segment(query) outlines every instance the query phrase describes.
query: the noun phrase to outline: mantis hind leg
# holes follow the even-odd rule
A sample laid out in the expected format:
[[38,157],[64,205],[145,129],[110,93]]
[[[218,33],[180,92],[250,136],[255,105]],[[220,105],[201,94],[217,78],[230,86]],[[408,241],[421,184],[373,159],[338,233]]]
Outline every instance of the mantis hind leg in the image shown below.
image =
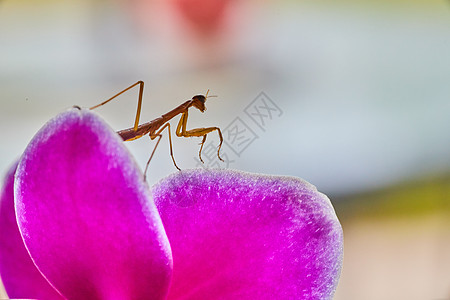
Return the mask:
[[138,103],[134,126],[134,131],[136,131],[138,127],[139,123],[140,115],[141,111],[143,94],[144,82],[142,81],[138,81],[132,85],[127,88],[116,94],[110,98],[99,104],[89,108],[91,110],[92,110],[99,107],[104,105],[111,101],[120,95],[131,89],[136,86],[139,85],[139,90]]

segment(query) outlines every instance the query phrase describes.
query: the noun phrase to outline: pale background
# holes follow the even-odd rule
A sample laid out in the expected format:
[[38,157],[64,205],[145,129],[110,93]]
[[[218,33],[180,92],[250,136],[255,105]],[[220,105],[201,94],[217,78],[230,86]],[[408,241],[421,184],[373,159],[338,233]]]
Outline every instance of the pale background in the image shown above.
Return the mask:
[[[19,156],[37,130],[50,118],[74,105],[89,107],[100,102],[139,80],[146,81],[141,121],[150,120],[208,89],[220,97],[207,100],[207,113],[191,112],[188,127],[220,126],[223,130],[238,116],[259,137],[238,156],[223,148],[233,161],[228,167],[246,171],[297,176],[314,184],[332,200],[344,227],[345,245],[344,267],[335,299],[450,299],[450,3],[444,0],[388,1],[254,1],[196,0],[198,6],[204,9],[203,16],[191,21],[179,4],[182,0],[24,1],[0,1],[0,171],[4,172]],[[97,111],[116,130],[130,127],[134,122],[137,94],[135,90]],[[243,111],[263,90],[283,113],[275,116],[261,130]],[[175,171],[169,155],[167,141],[164,137],[151,164],[148,179],[150,184]],[[195,167],[199,140],[174,138],[174,152],[178,165],[183,169]],[[127,144],[142,169],[145,165],[154,143],[145,138]],[[212,133],[208,141],[218,142]],[[222,2],[223,9],[215,9]]]

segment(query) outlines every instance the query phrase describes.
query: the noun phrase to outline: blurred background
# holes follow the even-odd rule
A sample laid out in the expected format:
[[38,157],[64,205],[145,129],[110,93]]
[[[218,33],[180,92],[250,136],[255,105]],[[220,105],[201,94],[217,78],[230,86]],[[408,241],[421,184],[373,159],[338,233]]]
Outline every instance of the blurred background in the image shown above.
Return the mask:
[[[20,155],[33,135],[50,118],[74,105],[89,107],[99,103],[139,80],[145,81],[141,122],[153,119],[208,89],[219,97],[208,99],[206,112],[191,111],[188,122],[188,128],[218,126],[224,131],[223,164],[213,155],[219,141],[214,132],[208,136],[203,155],[206,164],[200,165],[197,157],[199,138],[173,138],[175,160],[182,169],[199,167],[240,169],[244,171],[297,176],[310,182],[331,199],[344,228],[345,244],[344,266],[335,299],[450,299],[450,2],[442,0],[347,0],[337,1],[173,0],[104,0],[50,1],[0,0],[0,169],[3,174]],[[135,88],[97,111],[116,131],[134,125],[138,92]],[[166,135],[161,142],[150,165],[148,180],[151,185],[176,170],[171,161]],[[145,138],[126,143],[142,170],[154,146],[154,141]],[[176,127],[177,118],[172,121],[172,128]]]

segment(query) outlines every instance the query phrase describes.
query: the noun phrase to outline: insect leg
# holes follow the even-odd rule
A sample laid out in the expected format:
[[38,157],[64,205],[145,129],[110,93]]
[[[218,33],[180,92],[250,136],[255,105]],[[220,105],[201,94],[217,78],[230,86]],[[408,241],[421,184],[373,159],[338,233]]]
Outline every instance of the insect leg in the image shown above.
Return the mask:
[[174,158],[173,151],[171,136],[170,123],[167,123],[155,133],[150,133],[149,136],[152,140],[156,138],[158,138],[158,140],[147,163],[146,166],[144,173],[144,178],[145,178],[148,167],[151,160],[160,141],[162,137],[162,136],[161,132],[166,128],[168,128],[168,133],[170,150],[170,154],[174,164],[177,169],[181,171],[181,170],[176,163]]
[[201,156],[202,149],[204,144],[206,140],[207,135],[205,135],[204,134],[203,139],[201,143],[200,142],[201,146],[199,150],[199,158],[202,163],[204,163],[204,162]]
[[216,127],[198,128],[187,130],[186,129],[188,114],[186,110],[182,115],[177,127],[176,134],[177,136],[181,137],[202,136],[204,137],[201,146],[199,155],[201,160],[201,152],[203,145],[203,144],[206,140],[206,135],[211,132],[215,130],[217,130],[219,137],[220,141],[217,153],[218,158],[222,161],[224,161],[220,156],[220,151],[223,141],[223,137],[220,128]]
[[146,179],[146,174],[151,160],[160,141],[162,137],[162,135],[160,135],[152,152],[146,164],[146,166],[144,172],[144,182]]
[[139,91],[138,102],[137,111],[135,119],[134,130],[136,131],[138,127],[141,110],[143,93],[144,83],[143,81],[138,81],[132,85],[127,88],[116,94],[110,98],[99,104],[89,108],[91,110],[92,110],[101,106],[109,102],[117,97],[122,94],[136,86],[139,85]]

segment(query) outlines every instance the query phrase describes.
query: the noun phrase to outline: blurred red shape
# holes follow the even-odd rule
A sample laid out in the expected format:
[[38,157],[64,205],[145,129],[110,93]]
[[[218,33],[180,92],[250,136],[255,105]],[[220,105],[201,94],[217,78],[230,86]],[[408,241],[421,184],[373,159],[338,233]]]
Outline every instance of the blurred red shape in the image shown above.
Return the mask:
[[219,30],[223,27],[227,9],[232,1],[230,0],[173,0],[174,5],[181,15],[198,33],[205,34],[210,34]]

